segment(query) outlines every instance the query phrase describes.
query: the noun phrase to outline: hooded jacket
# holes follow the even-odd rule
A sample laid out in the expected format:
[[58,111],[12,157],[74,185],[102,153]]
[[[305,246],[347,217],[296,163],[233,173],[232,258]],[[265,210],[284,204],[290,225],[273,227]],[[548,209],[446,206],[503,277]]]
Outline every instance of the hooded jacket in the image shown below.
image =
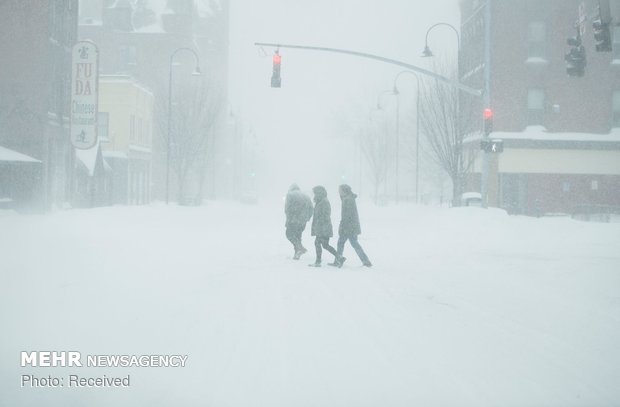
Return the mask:
[[315,204],[311,230],[311,236],[326,237],[328,238],[333,236],[333,231],[331,219],[331,206],[327,196],[327,190],[322,186],[317,186],[313,188]]
[[299,187],[294,183],[289,189],[285,202],[286,227],[297,226],[304,226],[309,221],[312,216],[313,210],[312,202],[308,196],[300,191]]
[[339,235],[344,236],[356,236],[361,234],[361,230],[358,212],[356,202],[357,195],[352,192],[350,186],[344,184],[340,188],[343,193],[341,196],[342,203],[341,208],[341,220],[339,226]]

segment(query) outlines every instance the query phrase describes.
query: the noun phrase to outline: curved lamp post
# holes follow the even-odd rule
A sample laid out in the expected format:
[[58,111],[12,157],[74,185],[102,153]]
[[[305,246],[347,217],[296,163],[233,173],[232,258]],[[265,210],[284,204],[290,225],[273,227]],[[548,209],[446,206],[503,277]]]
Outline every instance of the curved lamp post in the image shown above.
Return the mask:
[[[430,32],[435,28],[439,26],[446,26],[450,28],[455,33],[457,41],[457,82],[460,78],[460,36],[458,30],[452,25],[444,22],[440,22],[433,25],[427,30],[425,38],[425,47],[423,52],[422,57],[430,57],[434,56],[428,45],[428,37]],[[460,123],[460,94],[459,90],[456,90],[456,130],[459,134],[461,132]]]
[[399,122],[400,122],[399,111],[399,95],[400,93],[397,87],[397,82],[401,75],[407,73],[411,74],[415,77],[417,86],[416,90],[416,150],[415,155],[416,159],[415,168],[415,201],[418,205],[419,179],[419,121],[419,117],[420,113],[419,109],[420,95],[420,78],[418,74],[412,71],[401,71],[395,76],[393,87],[393,94],[397,95],[396,126],[396,155],[395,159],[396,173],[396,203],[399,202],[399,151],[400,127]]
[[425,47],[422,54],[422,57],[430,57],[434,56],[434,55],[428,45],[428,40],[429,34],[435,27],[442,26],[446,26],[452,29],[456,35],[457,39],[457,49],[460,50],[460,36],[457,29],[452,25],[448,23],[446,23],[440,22],[433,25],[427,30],[425,37]]
[[[376,111],[375,109],[374,112],[376,112],[380,110],[383,110],[383,106],[382,101],[384,97],[389,95],[394,96],[398,95],[394,92],[393,88],[388,90],[385,90],[380,92],[377,97]],[[387,196],[387,168],[386,170],[386,177],[384,187],[384,192]],[[374,121],[372,115],[373,111],[371,111],[370,114],[370,121],[372,122]],[[386,133],[388,130],[388,123],[386,120]],[[387,132],[386,134],[386,138],[388,136]]]
[[[363,153],[362,144],[362,131],[360,128],[360,133],[358,137],[358,175],[359,181],[358,192],[361,197],[362,185],[362,157]],[[373,122],[373,113],[378,110],[382,110],[382,106],[381,101],[382,101],[382,97],[388,94],[395,95],[393,90],[384,90],[378,94],[377,98],[376,109],[374,110],[370,110],[368,118],[371,126]]]
[[175,50],[171,55],[169,69],[169,88],[168,111],[167,151],[166,170],[166,189],[165,196],[166,204],[169,204],[169,175],[170,169],[171,147],[171,130],[172,108],[172,94],[173,64],[174,58],[178,52],[183,51],[191,52],[194,56],[196,61],[196,66],[192,75],[196,76],[200,76],[201,74],[199,59],[198,54],[191,48],[182,47]]
[[381,92],[380,92],[377,97],[377,102],[376,109],[379,110],[383,110],[382,99],[385,95],[394,95],[396,94],[392,91],[394,90],[385,90]]

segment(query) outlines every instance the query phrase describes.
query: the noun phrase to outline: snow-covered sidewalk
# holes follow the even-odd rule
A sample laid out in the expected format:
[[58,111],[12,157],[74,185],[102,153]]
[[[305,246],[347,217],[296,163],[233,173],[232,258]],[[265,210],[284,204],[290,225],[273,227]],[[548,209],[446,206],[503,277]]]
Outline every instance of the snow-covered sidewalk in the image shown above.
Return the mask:
[[[376,267],[364,269],[349,245],[346,250],[347,261],[343,269],[306,267],[315,259],[308,229],[303,240],[309,251],[300,261],[291,260],[292,250],[284,235],[282,205],[245,206],[227,203],[212,203],[196,208],[171,206],[121,207],[66,211],[47,216],[22,216],[0,211],[0,318],[3,344],[0,354],[0,406],[140,405],[271,406],[619,406],[620,398],[620,224],[584,223],[565,218],[541,219],[508,216],[501,211],[476,208],[445,209],[409,206],[381,208],[360,204],[363,235],[359,239]],[[23,350],[76,350],[86,354],[188,354],[187,368],[19,368],[19,352]],[[130,389],[21,389],[20,375],[73,375],[120,376],[131,374]],[[334,225],[338,219],[338,202],[332,202]]]

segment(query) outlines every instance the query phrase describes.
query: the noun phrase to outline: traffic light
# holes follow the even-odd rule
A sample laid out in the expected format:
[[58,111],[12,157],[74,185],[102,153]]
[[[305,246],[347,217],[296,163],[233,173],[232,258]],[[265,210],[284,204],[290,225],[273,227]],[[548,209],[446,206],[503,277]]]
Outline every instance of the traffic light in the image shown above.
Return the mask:
[[596,19],[592,24],[596,45],[596,52],[611,52],[612,50],[611,32],[610,25],[603,23],[600,19]]
[[568,53],[565,54],[566,67],[566,71],[568,75],[572,77],[576,76],[579,77],[583,77],[585,73],[585,68],[587,64],[585,49],[581,41],[581,37],[579,32],[576,37],[572,37],[567,39],[567,43],[571,48]]
[[488,108],[485,108],[483,112],[484,124],[484,129],[483,129],[485,138],[486,137],[488,137],[493,130],[493,113],[492,109]]
[[596,43],[596,52],[611,52],[612,48],[611,27],[610,28],[611,16],[609,0],[599,0],[598,14],[592,23],[592,26]]
[[281,86],[281,78],[280,74],[281,62],[281,56],[279,55],[279,51],[276,50],[273,56],[273,70],[271,80],[271,87],[274,88],[280,88]]

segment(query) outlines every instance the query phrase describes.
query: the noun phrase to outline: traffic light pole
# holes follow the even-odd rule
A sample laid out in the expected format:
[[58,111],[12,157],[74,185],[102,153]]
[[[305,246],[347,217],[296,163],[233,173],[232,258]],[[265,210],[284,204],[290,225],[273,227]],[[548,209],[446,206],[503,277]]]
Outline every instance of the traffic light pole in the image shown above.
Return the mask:
[[[491,53],[490,51],[491,29],[490,25],[491,21],[491,0],[487,0],[484,13],[485,29],[484,38],[485,36],[484,51],[484,80],[483,109],[490,108],[490,75]],[[490,158],[489,153],[483,150],[482,155],[481,182],[481,200],[482,207],[487,208],[488,206],[488,190],[489,176]],[[483,130],[483,141],[489,141],[489,135]]]
[[279,48],[284,48],[299,49],[319,51],[331,52],[351,55],[376,60],[390,64],[399,66],[421,74],[426,75],[471,94],[479,97],[483,95],[483,91],[481,90],[472,88],[457,81],[451,80],[443,76],[419,67],[400,61],[375,55],[371,54],[347,50],[341,49],[299,45],[288,45],[269,43],[260,43],[256,42],[254,46],[269,46]]

